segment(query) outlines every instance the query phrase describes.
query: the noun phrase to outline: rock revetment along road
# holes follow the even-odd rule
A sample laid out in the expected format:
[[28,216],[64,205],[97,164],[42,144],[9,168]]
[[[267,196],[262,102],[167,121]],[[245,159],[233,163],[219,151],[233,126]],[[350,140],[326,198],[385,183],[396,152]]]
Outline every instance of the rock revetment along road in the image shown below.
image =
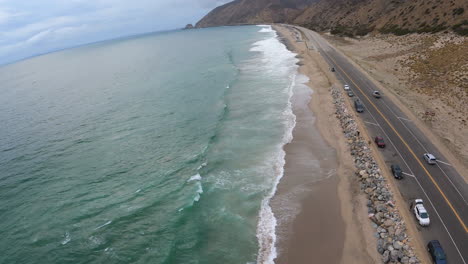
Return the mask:
[[[336,76],[343,84],[348,84],[355,95],[352,100],[359,98],[364,105],[365,111],[359,114],[371,136],[383,136],[387,144],[386,148],[381,150],[387,167],[381,169],[390,169],[390,164],[399,164],[404,173],[404,179],[394,181],[407,205],[406,209],[410,210],[411,203],[416,199],[420,198],[424,200],[425,206],[430,216],[431,224],[427,227],[420,227],[415,219],[407,225],[416,225],[425,243],[431,240],[439,240],[447,255],[448,263],[468,264],[468,190],[467,183],[454,166],[452,166],[432,142],[422,132],[403,111],[384,94],[382,98],[374,98],[372,92],[378,90],[378,86],[371,80],[357,67],[333,47],[321,36],[316,32],[300,27],[296,27],[306,37],[305,41],[309,49],[313,49],[319,52],[330,66],[334,68]],[[437,162],[434,166],[427,164],[423,157],[423,153],[431,153],[437,157]],[[404,205],[399,207],[404,209]]]

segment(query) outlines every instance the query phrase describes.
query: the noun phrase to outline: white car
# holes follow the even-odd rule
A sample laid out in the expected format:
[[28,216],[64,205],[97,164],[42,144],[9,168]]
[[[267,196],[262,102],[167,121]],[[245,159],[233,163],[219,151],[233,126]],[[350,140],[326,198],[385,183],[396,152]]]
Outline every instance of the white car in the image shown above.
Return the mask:
[[429,153],[424,153],[424,155],[423,156],[427,163],[432,165],[435,164],[436,164],[436,160],[435,156]]
[[421,199],[416,199],[415,202],[414,209],[413,207],[414,213],[418,221],[421,226],[429,226],[430,222],[429,215],[423,204],[423,200]]
[[350,89],[349,85],[347,84],[344,85],[344,90],[347,91],[351,90]]

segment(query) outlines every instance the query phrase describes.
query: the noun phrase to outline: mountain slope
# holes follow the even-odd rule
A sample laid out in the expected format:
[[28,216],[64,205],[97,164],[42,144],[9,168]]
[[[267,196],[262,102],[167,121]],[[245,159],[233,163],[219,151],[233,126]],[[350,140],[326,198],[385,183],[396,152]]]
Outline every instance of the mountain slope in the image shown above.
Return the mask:
[[320,30],[333,30],[337,33],[356,34],[360,35],[376,29],[384,33],[390,33],[403,34],[411,32],[436,32],[452,28],[460,30],[467,26],[468,12],[468,2],[463,0],[448,0],[444,1],[432,0],[338,0],[327,1],[323,0],[319,2],[311,5],[299,16],[295,18],[294,23],[306,26]]
[[296,24],[319,30],[331,30],[332,33],[350,35],[364,35],[371,31],[376,30],[386,33],[405,34],[411,32],[436,32],[451,29],[463,35],[468,34],[468,1],[462,0],[446,0],[442,1],[436,0],[237,0],[221,6],[217,7],[197,23],[196,27],[203,27],[242,24],[269,23],[287,23]]
[[195,25],[198,27],[205,27],[227,25],[245,24],[264,23],[276,23],[291,22],[308,6],[316,0],[237,0],[215,8]]

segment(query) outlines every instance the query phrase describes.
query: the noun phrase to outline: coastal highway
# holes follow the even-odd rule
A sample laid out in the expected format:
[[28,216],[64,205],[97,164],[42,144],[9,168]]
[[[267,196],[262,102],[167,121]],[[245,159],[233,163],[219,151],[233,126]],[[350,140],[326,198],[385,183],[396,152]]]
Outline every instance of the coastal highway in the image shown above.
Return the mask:
[[[394,180],[403,198],[407,204],[399,208],[410,210],[410,203],[418,198],[422,198],[430,216],[431,223],[429,227],[422,227],[418,225],[416,219],[411,219],[407,224],[416,226],[425,243],[435,239],[439,240],[447,255],[448,263],[455,263],[468,264],[468,187],[466,181],[455,168],[450,164],[436,147],[421,131],[401,109],[383,94],[383,98],[377,99],[372,96],[372,92],[380,89],[363,72],[333,47],[321,36],[315,32],[301,27],[295,27],[303,33],[308,48],[318,51],[330,66],[335,68],[337,78],[344,84],[348,84],[356,95],[352,100],[359,98],[365,106],[365,111],[357,115],[363,120],[371,137],[382,136],[387,146],[381,151],[387,166],[380,169],[389,170],[391,164],[399,164],[404,172],[404,180]],[[434,154],[438,160],[436,165],[428,165],[422,155],[427,152]],[[369,139],[373,143],[373,139]]]

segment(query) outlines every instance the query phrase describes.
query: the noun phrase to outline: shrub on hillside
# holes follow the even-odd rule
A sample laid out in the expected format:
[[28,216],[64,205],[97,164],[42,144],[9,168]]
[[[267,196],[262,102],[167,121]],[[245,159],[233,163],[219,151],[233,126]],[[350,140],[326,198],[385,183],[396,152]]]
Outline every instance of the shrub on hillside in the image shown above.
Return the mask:
[[457,8],[453,9],[452,14],[453,12],[453,16],[460,15],[464,13],[464,8]]
[[381,33],[386,34],[394,34],[398,36],[404,35],[408,34],[412,32],[411,30],[405,28],[401,28],[397,25],[387,25],[379,30]]
[[458,34],[464,36],[468,36],[468,20],[464,20],[462,23],[452,26],[452,30]]

